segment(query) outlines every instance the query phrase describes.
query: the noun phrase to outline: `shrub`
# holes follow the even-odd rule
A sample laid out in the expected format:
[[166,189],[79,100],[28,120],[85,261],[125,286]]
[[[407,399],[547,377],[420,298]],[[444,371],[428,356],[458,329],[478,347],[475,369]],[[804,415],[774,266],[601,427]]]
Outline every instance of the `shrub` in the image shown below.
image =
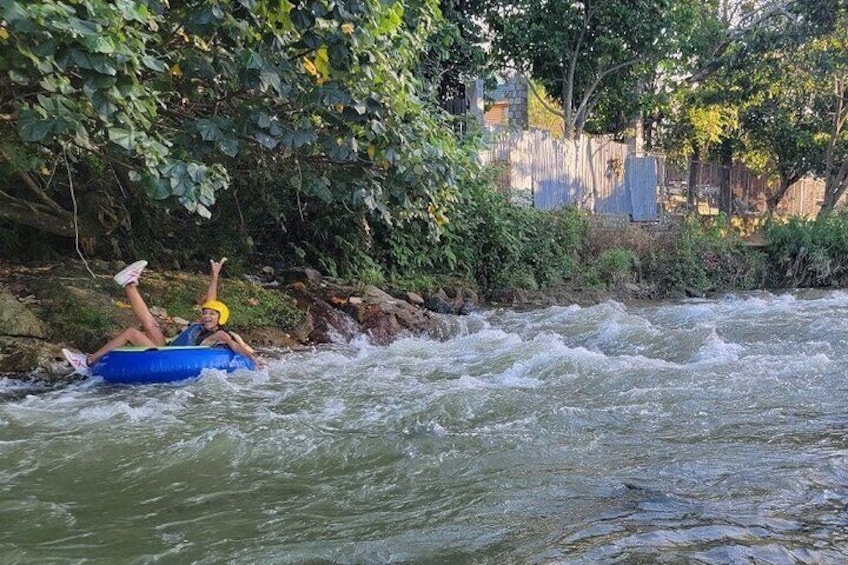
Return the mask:
[[767,222],[764,230],[770,263],[770,284],[777,286],[808,287],[844,287],[848,282],[848,213],[842,211],[831,213],[816,220],[812,220],[796,217],[783,221],[773,219]]
[[631,280],[635,260],[635,256],[632,251],[620,247],[616,247],[602,252],[597,261],[597,269],[601,279],[608,285],[617,285]]
[[644,256],[638,258],[640,279],[655,286],[659,295],[675,294],[688,287],[704,290],[714,289],[751,289],[760,287],[765,280],[766,264],[764,255],[756,250],[744,247],[739,239],[723,230],[724,220],[720,217],[703,223],[695,219],[688,219],[658,235]]

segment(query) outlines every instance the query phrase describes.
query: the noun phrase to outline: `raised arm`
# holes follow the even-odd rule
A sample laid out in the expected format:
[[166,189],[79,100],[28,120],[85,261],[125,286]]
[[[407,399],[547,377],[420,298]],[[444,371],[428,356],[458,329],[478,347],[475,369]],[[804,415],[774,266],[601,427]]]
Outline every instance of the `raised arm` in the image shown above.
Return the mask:
[[211,276],[210,283],[207,290],[206,297],[206,301],[212,301],[217,300],[217,291],[219,275],[220,271],[227,259],[225,256],[219,261],[217,261],[210,259],[211,269]]

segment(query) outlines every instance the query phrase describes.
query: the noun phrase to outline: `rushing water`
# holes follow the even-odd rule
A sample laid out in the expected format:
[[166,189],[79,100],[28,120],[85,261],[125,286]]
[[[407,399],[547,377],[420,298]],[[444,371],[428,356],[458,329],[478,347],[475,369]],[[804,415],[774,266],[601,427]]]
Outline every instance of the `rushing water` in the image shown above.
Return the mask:
[[[557,307],[526,312],[494,310],[463,318],[445,319],[439,338],[405,338],[387,347],[354,344],[281,355],[263,372],[228,375],[212,372],[191,383],[114,388],[94,379],[59,391],[14,396],[0,405],[0,563],[844,563],[848,555],[848,293],[729,296],[722,299],[631,305],[609,302],[592,307]],[[20,383],[0,380],[0,390],[14,390]]]

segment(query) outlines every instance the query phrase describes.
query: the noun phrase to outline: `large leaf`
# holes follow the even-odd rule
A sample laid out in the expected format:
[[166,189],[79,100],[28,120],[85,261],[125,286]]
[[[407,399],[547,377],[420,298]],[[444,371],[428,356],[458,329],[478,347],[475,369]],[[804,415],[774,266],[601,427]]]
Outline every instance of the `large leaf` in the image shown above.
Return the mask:
[[54,123],[54,119],[43,119],[31,110],[26,110],[21,113],[19,124],[19,133],[23,141],[28,142],[40,142],[45,140],[50,133]]
[[267,149],[274,149],[280,143],[277,139],[265,133],[260,131],[255,134],[254,139],[261,145]]
[[333,194],[329,188],[329,184],[326,178],[320,178],[311,177],[305,181],[304,186],[305,192],[310,195],[316,197],[327,204],[333,200]]
[[223,135],[216,121],[210,119],[202,118],[197,121],[196,127],[203,141],[218,141]]
[[91,51],[96,53],[111,54],[116,52],[116,46],[114,42],[110,37],[100,36],[94,36],[92,37],[88,37],[84,39],[83,44]]
[[239,143],[237,139],[233,138],[227,138],[219,141],[217,145],[218,149],[223,153],[229,157],[233,158],[237,156],[239,152]]
[[131,152],[135,147],[137,139],[137,134],[131,129],[120,127],[111,127],[107,129],[109,139],[111,142]]

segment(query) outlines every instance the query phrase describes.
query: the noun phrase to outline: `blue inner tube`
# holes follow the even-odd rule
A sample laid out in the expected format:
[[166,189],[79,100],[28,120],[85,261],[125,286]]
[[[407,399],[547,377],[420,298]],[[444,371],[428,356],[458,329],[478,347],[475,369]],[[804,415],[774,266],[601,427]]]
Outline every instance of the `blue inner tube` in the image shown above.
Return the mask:
[[205,369],[215,369],[230,372],[240,369],[254,370],[255,366],[250,359],[237,353],[226,347],[186,346],[167,346],[156,348],[123,347],[109,352],[90,368],[92,373],[111,383],[130,384],[155,383],[178,381],[198,376]]

